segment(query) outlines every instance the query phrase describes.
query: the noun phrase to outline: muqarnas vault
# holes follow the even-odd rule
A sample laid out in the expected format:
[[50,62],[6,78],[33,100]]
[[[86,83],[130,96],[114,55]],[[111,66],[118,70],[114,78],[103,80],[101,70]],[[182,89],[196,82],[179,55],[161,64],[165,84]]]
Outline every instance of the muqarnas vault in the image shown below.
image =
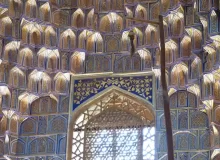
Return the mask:
[[[219,9],[220,5],[219,0],[0,0],[0,111],[0,159],[25,160],[101,160],[109,159],[122,160],[166,160],[166,142],[164,116],[162,100],[162,90],[160,84],[160,52],[159,31],[158,27],[151,24],[130,21],[125,17],[157,21],[160,13],[164,18],[164,32],[166,40],[166,67],[167,81],[169,92],[175,154],[175,160],[220,160],[220,69],[220,60]],[[135,34],[134,40],[136,52],[132,58],[130,55],[130,41],[128,34],[132,29]],[[85,75],[84,80],[72,80],[76,75]],[[137,76],[129,75],[136,72]],[[97,73],[105,75],[100,77]]]

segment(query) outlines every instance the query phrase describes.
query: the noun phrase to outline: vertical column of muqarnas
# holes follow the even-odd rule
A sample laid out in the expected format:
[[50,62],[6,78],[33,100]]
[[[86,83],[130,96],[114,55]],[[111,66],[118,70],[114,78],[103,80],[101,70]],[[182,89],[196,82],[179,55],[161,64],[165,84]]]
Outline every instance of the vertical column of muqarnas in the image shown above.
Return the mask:
[[[68,117],[69,83],[69,75],[68,70],[62,70],[60,60],[60,31],[59,26],[53,18],[56,13],[62,9],[62,6],[56,6],[53,2],[30,0],[25,1],[19,0],[10,0],[8,1],[1,1],[1,8],[2,12],[1,19],[3,27],[1,31],[1,84],[2,102],[1,106],[3,114],[1,125],[0,156],[4,159],[10,158],[11,159],[50,159],[55,157],[65,159],[66,137]],[[62,20],[62,17],[57,18]]]
[[[165,29],[165,35],[167,35],[166,49],[167,79],[169,91],[170,101],[171,117],[172,121],[175,158],[180,159],[185,158],[200,159],[214,159],[213,154],[209,152],[212,147],[213,149],[213,135],[212,128],[210,125],[213,120],[213,102],[216,96],[213,95],[219,91],[213,92],[219,87],[214,87],[215,78],[218,78],[213,73],[217,74],[217,68],[219,67],[218,50],[218,40],[213,38],[213,35],[218,34],[218,18],[217,14],[219,10],[218,1],[208,1],[204,0],[198,1],[182,1],[160,1],[164,4],[162,8],[164,16],[164,20],[165,28],[168,27],[167,32]],[[160,145],[166,143],[165,133],[159,132],[158,160],[159,159],[167,158],[163,155],[166,153],[166,145]],[[163,112],[158,111],[157,117],[158,117],[157,125],[159,130],[165,130]],[[160,101],[162,92],[158,94],[158,103],[157,108],[162,111],[162,106]]]
[[201,1],[199,6],[197,4],[198,11],[199,9],[198,15],[201,23],[203,27],[203,38],[204,42],[203,47],[203,51],[201,54],[203,65],[203,76],[201,79],[201,97],[203,109],[205,109],[209,119],[210,137],[210,148],[211,152],[210,159],[216,160],[220,158],[219,149],[220,140],[219,142],[220,121],[219,117],[220,95],[220,80],[219,73],[220,75],[219,65],[220,61],[219,56],[220,52],[219,48],[220,44],[219,27],[219,1],[214,0],[212,1]]
[[[19,134],[18,132],[19,128],[18,124],[21,118],[18,108],[17,102],[19,94],[25,91],[26,85],[26,75],[25,71],[22,67],[18,65],[17,60],[18,55],[21,44],[20,39],[20,17],[22,14],[22,5],[20,1],[17,1],[14,3],[7,1],[1,1],[1,26],[1,50],[0,48],[1,56],[1,86],[0,84],[1,90],[1,108],[3,115],[0,126],[1,128],[0,153],[0,158],[4,159],[8,158],[15,149],[13,151],[10,147],[11,143],[20,143],[16,141]],[[13,9],[16,8],[17,10]]]

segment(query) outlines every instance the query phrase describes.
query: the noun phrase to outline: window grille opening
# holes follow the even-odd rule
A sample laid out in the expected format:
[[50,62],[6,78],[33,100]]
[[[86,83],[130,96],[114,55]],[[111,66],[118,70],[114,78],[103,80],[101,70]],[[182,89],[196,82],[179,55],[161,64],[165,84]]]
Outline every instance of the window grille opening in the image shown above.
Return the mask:
[[83,114],[87,114],[79,117],[76,123],[78,123],[75,128],[73,134],[72,159],[77,160],[155,160],[155,127],[147,126],[140,117],[134,114],[115,107],[113,107],[105,110],[93,117],[90,117],[90,120],[86,119],[88,118],[88,112]]

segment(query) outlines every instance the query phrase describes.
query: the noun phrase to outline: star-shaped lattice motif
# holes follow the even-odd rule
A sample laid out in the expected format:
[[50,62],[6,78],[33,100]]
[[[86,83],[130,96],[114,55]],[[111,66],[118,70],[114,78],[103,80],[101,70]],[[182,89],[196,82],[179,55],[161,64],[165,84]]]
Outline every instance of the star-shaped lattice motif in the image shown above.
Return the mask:
[[73,96],[74,94],[74,100],[73,109],[74,109],[85,101],[87,100],[96,94],[111,86],[115,86],[139,96],[144,99],[150,101],[148,102],[153,103],[153,95],[152,89],[153,91],[153,85],[152,81],[153,77],[151,76],[136,76],[134,77],[113,77],[97,78],[93,79],[75,80],[74,83],[74,91]]

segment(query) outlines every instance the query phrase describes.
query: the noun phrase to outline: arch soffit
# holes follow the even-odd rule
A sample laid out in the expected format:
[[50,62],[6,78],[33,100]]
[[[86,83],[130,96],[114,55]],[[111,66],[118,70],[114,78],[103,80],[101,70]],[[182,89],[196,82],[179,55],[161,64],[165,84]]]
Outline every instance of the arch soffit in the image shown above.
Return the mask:
[[[134,94],[119,88],[115,86],[112,86],[107,88],[106,89],[92,97],[80,105],[74,110],[70,116],[70,118],[68,130],[68,135],[67,140],[68,138],[67,145],[67,159],[70,159],[72,152],[72,141],[73,131],[75,127],[76,123],[76,122],[84,112],[85,111],[93,106],[98,102],[104,97],[106,97],[107,98],[111,93],[116,92],[123,95],[123,97],[126,97],[131,100],[134,100],[134,102],[142,105],[142,107],[146,107],[147,111],[152,114],[152,120],[150,125],[154,125],[156,117],[155,110],[155,109],[151,103],[138,96]],[[136,113],[136,116],[139,116],[141,120],[141,115],[140,115]],[[72,108],[72,106],[70,106],[71,110]],[[88,122],[87,120],[86,125]],[[137,105],[133,106],[136,107],[136,106]],[[144,122],[143,119],[142,121]],[[70,104],[72,105],[72,103]],[[139,112],[141,112],[140,110]]]
[[[127,98],[132,101],[140,105],[143,109],[147,109],[147,111],[150,115],[151,119],[150,119],[150,123],[151,125],[154,124],[156,116],[154,106],[149,102],[138,96],[134,94],[119,88],[115,86],[110,86],[112,87],[109,87],[103,91],[92,97],[80,105],[73,111],[72,115],[72,119],[70,123],[72,123],[73,126],[77,120],[80,116],[82,114],[88,109],[98,103],[104,98],[106,98],[110,95],[115,93],[123,97]],[[148,117],[145,117],[148,121],[149,119]],[[138,113],[136,113],[136,116],[138,116]],[[108,109],[108,107],[105,108]],[[134,107],[136,107],[135,105]],[[126,109],[125,110],[126,112]],[[129,111],[128,112],[129,114]]]

